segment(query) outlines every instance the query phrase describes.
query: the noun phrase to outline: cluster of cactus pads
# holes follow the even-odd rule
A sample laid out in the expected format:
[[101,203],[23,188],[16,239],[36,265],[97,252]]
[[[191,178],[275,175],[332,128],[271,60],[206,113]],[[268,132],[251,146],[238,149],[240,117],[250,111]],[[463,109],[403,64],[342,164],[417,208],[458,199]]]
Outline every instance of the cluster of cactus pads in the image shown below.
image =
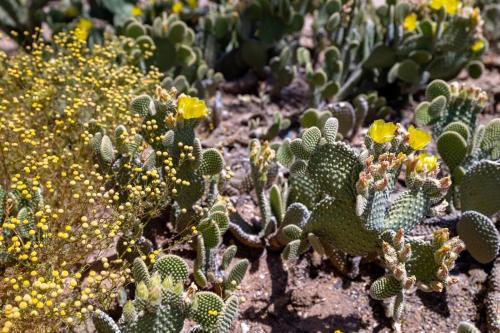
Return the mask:
[[456,208],[462,210],[462,217],[456,227],[460,238],[464,240],[470,253],[480,262],[485,263],[494,260],[498,253],[500,246],[500,235],[490,217],[500,210],[500,204],[498,200],[500,193],[500,164],[498,160],[500,156],[500,119],[494,119],[484,125],[478,125],[476,115],[484,110],[487,99],[486,93],[475,87],[460,85],[456,83],[449,84],[440,80],[435,80],[429,85],[426,91],[426,100],[417,107],[415,118],[420,124],[432,126],[433,133],[437,141],[437,150],[446,164],[452,176],[454,186],[450,192],[450,200]]
[[135,299],[126,303],[124,307],[122,316],[117,323],[105,313],[99,310],[94,313],[93,318],[94,325],[99,333],[137,333],[148,332],[169,333],[182,332],[187,318],[192,320],[197,324],[189,330],[192,332],[207,333],[212,332],[229,333],[238,312],[239,298],[234,295],[229,297],[225,300],[213,292],[199,291],[193,284],[185,290],[185,285],[188,279],[188,266],[182,258],[174,255],[166,255],[157,260],[154,265],[152,275],[144,263],[139,257],[134,261],[133,272],[135,283]]
[[[435,157],[418,152],[431,140],[427,133],[412,127],[407,131],[400,125],[378,121],[370,129],[365,141],[365,148],[359,153],[338,139],[339,120],[326,114],[318,126],[310,126],[301,133],[300,137],[291,141],[287,139],[280,145],[275,147],[278,161],[291,170],[287,190],[272,189],[270,195],[272,202],[280,202],[284,218],[280,219],[275,233],[285,247],[283,253],[284,259],[294,259],[311,247],[320,254],[326,254],[341,271],[348,273],[351,268],[350,256],[381,255],[388,273],[373,284],[370,295],[377,299],[394,297],[393,317],[399,319],[402,309],[405,291],[415,285],[423,291],[441,291],[447,285],[456,281],[447,275],[459,254],[465,247],[457,237],[451,238],[447,229],[441,229],[435,232],[430,241],[409,236],[414,228],[423,222],[426,217],[441,210],[441,202],[451,184],[449,177],[438,178],[439,168]],[[395,198],[390,194],[396,189],[397,180],[405,164],[406,168],[405,178],[407,190]],[[280,206],[271,204],[272,208]]]
[[123,29],[126,37],[124,47],[138,64],[143,67],[156,66],[159,70],[168,74],[162,85],[167,89],[174,87],[180,92],[202,97],[208,97],[213,95],[219,83],[223,81],[223,76],[207,66],[203,58],[201,50],[193,44],[195,39],[195,32],[175,15],[156,17],[151,26],[142,23],[135,19],[131,19],[126,22]]
[[[155,262],[154,268],[155,273],[150,277],[143,261],[135,256],[124,256],[134,262],[134,276],[137,286],[136,300],[125,305],[123,318],[118,326],[103,312],[98,312],[94,319],[99,332],[180,332],[187,317],[193,319],[200,325],[192,332],[228,332],[237,311],[238,299],[231,294],[238,288],[250,263],[245,259],[232,263],[237,250],[235,245],[228,247],[220,259],[217,253],[223,235],[230,226],[226,203],[218,194],[218,189],[229,175],[225,170],[222,155],[215,149],[203,149],[200,141],[195,135],[195,128],[207,114],[207,108],[202,100],[184,95],[177,97],[175,88],[168,90],[158,87],[154,97],[143,94],[132,100],[130,108],[133,115],[142,119],[141,133],[129,133],[124,125],[120,125],[115,129],[112,140],[94,120],[89,122],[89,129],[92,134],[90,143],[100,168],[108,177],[110,187],[129,188],[137,185],[147,187],[150,182],[161,183],[162,192],[159,199],[164,207],[170,207],[173,227],[180,235],[193,236],[193,245],[196,252],[193,276],[197,285],[202,288],[210,288],[227,297],[226,303],[216,294],[208,292],[194,293],[192,286],[185,294],[183,285],[187,278],[187,265],[182,259],[171,255],[165,256]],[[129,234],[119,239],[118,252],[122,254],[121,243],[128,241]]]

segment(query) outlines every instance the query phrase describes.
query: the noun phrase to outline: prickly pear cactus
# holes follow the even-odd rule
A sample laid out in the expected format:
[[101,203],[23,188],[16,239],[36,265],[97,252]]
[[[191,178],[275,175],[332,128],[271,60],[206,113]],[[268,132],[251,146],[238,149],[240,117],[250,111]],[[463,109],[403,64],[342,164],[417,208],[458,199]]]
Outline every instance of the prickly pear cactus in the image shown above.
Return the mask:
[[500,119],[494,119],[485,125],[478,125],[476,115],[484,110],[487,99],[486,93],[477,88],[453,83],[449,85],[445,81],[435,80],[429,85],[426,91],[426,101],[421,103],[417,108],[415,116],[418,123],[431,125],[437,141],[437,148],[439,152],[450,171],[454,185],[449,194],[454,207],[462,210],[463,214],[457,225],[457,230],[460,238],[464,240],[468,250],[475,259],[482,263],[490,262],[497,256],[499,249],[499,235],[494,223],[490,217],[500,210],[500,206],[497,200],[500,183],[500,168],[497,160],[500,156]]
[[217,295],[211,292],[197,292],[196,287],[192,286],[184,290],[188,275],[188,266],[182,258],[174,255],[166,255],[155,262],[152,275],[149,273],[145,264],[139,257],[135,260],[133,270],[136,286],[136,292],[135,299],[126,303],[124,307],[122,316],[118,323],[114,322],[112,318],[98,309],[93,315],[93,321],[98,333],[134,333],[145,332],[176,333],[181,332],[187,319],[193,319],[197,325],[196,332],[229,332],[238,312],[238,300],[237,296],[231,296],[225,301]]
[[[411,127],[406,131],[400,124],[387,123],[382,120],[377,121],[370,126],[363,151],[358,153],[344,143],[336,141],[337,133],[336,118],[329,118],[322,129],[313,126],[304,131],[293,147],[291,142],[288,148],[288,161],[292,160],[290,170],[293,176],[303,177],[311,182],[316,194],[316,202],[310,211],[301,204],[304,214],[289,214],[290,221],[282,229],[284,239],[288,242],[283,252],[284,259],[296,258],[311,247],[320,254],[327,254],[333,263],[343,270],[347,267],[345,254],[358,255],[378,254],[383,257],[388,274],[375,282],[371,291],[372,296],[377,299],[393,297],[392,316],[399,322],[404,306],[404,291],[415,285],[425,291],[440,291],[448,284],[456,282],[447,276],[464,244],[457,238],[450,238],[446,229],[435,233],[432,243],[404,236],[420,224],[443,199],[451,183],[449,177],[438,179],[439,168],[436,157],[420,152],[431,141],[431,136],[422,130]],[[406,167],[405,181],[407,189],[394,199],[391,195],[404,164]],[[298,162],[302,167],[293,169]],[[289,210],[297,204],[291,204]]]
[[205,98],[214,95],[218,86],[223,80],[223,76],[207,66],[201,55],[201,50],[194,46],[195,33],[186,24],[175,15],[156,17],[151,26],[142,23],[135,19],[130,19],[124,24],[123,32],[126,37],[124,48],[129,52],[131,57],[139,66],[147,68],[155,66],[163,72],[169,73],[163,81],[162,86],[166,89],[175,88],[180,92]]

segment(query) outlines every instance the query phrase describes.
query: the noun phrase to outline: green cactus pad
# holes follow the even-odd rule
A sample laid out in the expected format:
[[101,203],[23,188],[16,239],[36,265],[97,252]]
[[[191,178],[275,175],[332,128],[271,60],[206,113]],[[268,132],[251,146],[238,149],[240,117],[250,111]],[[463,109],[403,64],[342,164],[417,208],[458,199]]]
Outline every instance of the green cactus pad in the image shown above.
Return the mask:
[[355,214],[355,210],[352,203],[348,203],[328,197],[319,202],[313,210],[309,219],[304,228],[304,232],[320,235],[323,243],[329,244],[351,255],[364,255],[376,252],[378,247],[378,239],[376,233],[369,231],[365,228],[361,219]]
[[441,118],[444,114],[447,103],[446,97],[441,95],[432,100],[429,106],[428,112],[431,118]]
[[430,244],[422,240],[416,239],[411,239],[407,242],[411,245],[412,254],[410,258],[406,263],[406,268],[408,276],[414,275],[419,282],[425,283],[429,283],[433,281],[437,280],[436,274],[439,268],[435,261],[434,256],[436,249]]
[[457,333],[481,333],[481,331],[473,324],[469,322],[461,321],[463,322],[460,322],[457,329]]
[[231,245],[224,251],[221,262],[221,269],[225,269],[229,266],[235,255],[237,251],[237,246],[233,245]]
[[282,231],[284,237],[286,241],[290,242],[295,240],[300,239],[300,238],[302,234],[302,229],[296,225],[292,224],[285,226]]
[[339,127],[339,123],[337,119],[333,117],[327,120],[323,128],[323,135],[328,143],[333,144],[336,140]]
[[238,261],[230,270],[225,279],[225,289],[231,291],[231,290],[235,290],[237,286],[239,286],[244,277],[249,266],[249,262],[246,258],[242,260]]
[[389,211],[385,222],[386,228],[396,231],[402,228],[405,232],[409,232],[417,225],[423,221],[427,214],[430,208],[430,202],[424,192],[420,191],[406,191],[394,202]]
[[218,211],[217,211],[210,214],[209,218],[214,221],[217,225],[222,236],[227,230],[229,226],[229,218],[226,212]]
[[188,267],[185,261],[181,258],[175,255],[165,255],[154,262],[153,270],[159,272],[162,280],[169,276],[172,278],[174,283],[178,283],[179,282],[183,283],[187,280],[188,274]]
[[[481,149],[489,151],[499,147],[500,145],[500,119],[496,118],[489,122],[485,127],[484,134],[483,138],[481,142]],[[492,156],[493,159],[498,159],[500,156]]]
[[500,210],[500,163],[486,160],[482,160],[471,167],[470,168],[463,177],[460,186],[460,195],[461,207],[463,211],[472,210],[490,216]]
[[145,263],[142,259],[138,257],[134,259],[132,271],[135,282],[138,283],[142,281],[144,281],[146,284],[149,283],[150,277],[150,275],[147,267]]
[[455,132],[461,135],[463,139],[464,139],[467,143],[470,137],[470,132],[467,126],[463,123],[459,121],[455,122],[453,122],[447,125],[443,130],[443,132]]
[[231,295],[225,302],[223,313],[218,317],[217,332],[220,333],[230,333],[234,322],[238,314],[239,299],[236,295]]
[[321,131],[316,127],[310,127],[303,132],[302,137],[303,146],[304,148],[309,154],[313,152],[321,137]]
[[381,300],[398,295],[402,289],[401,283],[392,276],[385,276],[378,279],[371,285],[370,290],[370,296],[374,299]]
[[314,183],[306,175],[301,176],[293,177],[289,178],[289,192],[287,196],[287,204],[288,206],[296,202],[302,204],[309,209],[312,209],[317,200],[318,194]]
[[451,97],[451,91],[449,86],[445,81],[441,80],[434,80],[427,86],[425,94],[426,96],[426,100],[430,102],[431,101],[433,101],[436,97],[440,96],[444,96],[445,97],[447,101],[449,101]]
[[200,172],[204,175],[215,175],[221,172],[224,166],[224,162],[222,157],[219,151],[215,149],[208,149],[203,151],[202,156],[200,168]]
[[301,242],[300,240],[294,240],[287,244],[284,249],[282,253],[282,257],[285,261],[298,259],[299,255],[299,250]]
[[121,331],[117,324],[116,324],[112,318],[102,311],[100,310],[96,310],[92,316],[92,320],[95,327],[98,333],[121,333]]
[[353,150],[348,146],[340,142],[333,144],[326,144],[318,147],[312,155],[309,162],[307,171],[311,179],[319,190],[327,194],[337,198],[344,198],[348,200],[353,200],[355,196],[353,187],[354,181],[358,176],[362,168],[360,160]]
[[206,220],[199,224],[199,230],[203,237],[205,246],[210,249],[215,248],[220,245],[222,240],[221,236],[221,232],[216,222],[210,220]]
[[486,216],[480,213],[473,211],[465,211],[457,225],[457,231],[459,236],[465,243],[468,250],[476,260],[482,263],[487,263],[495,259],[498,253],[500,245],[500,234],[491,220]]
[[396,60],[396,54],[392,48],[388,46],[384,45],[376,45],[373,49],[368,58],[364,61],[363,66],[368,69],[383,68],[388,68],[392,66]]
[[142,117],[147,117],[151,112],[151,105],[153,105],[153,101],[151,97],[147,95],[141,95],[136,97],[131,101],[130,105],[130,109],[132,113],[140,115]]
[[111,165],[115,158],[115,155],[113,145],[110,138],[106,135],[104,135],[101,142],[100,147],[100,156],[103,162],[107,164],[107,165]]
[[461,135],[455,132],[443,132],[439,137],[437,141],[437,148],[442,158],[449,168],[452,171],[461,164],[464,160],[466,156],[467,152],[467,143]]
[[214,293],[201,291],[195,294],[190,309],[190,314],[191,318],[201,325],[205,330],[212,330],[215,332],[217,328],[218,320],[219,316],[223,315],[224,303],[222,299]]

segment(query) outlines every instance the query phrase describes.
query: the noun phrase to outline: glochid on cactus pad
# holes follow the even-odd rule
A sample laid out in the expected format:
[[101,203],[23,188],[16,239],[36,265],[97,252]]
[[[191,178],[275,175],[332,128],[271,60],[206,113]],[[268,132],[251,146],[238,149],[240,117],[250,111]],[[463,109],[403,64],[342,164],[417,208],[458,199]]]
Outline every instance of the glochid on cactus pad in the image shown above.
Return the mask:
[[98,333],[143,332],[176,333],[182,331],[186,320],[193,319],[197,325],[192,331],[208,333],[213,331],[229,333],[238,312],[238,298],[233,295],[224,300],[213,292],[199,291],[193,284],[186,290],[184,289],[188,275],[188,266],[182,258],[174,255],[167,255],[158,259],[153,268],[153,274],[149,273],[144,263],[140,258],[136,258],[134,263],[133,274],[136,279],[136,291],[135,300],[126,302],[120,319],[117,324],[105,313],[100,310],[95,311],[92,318]]

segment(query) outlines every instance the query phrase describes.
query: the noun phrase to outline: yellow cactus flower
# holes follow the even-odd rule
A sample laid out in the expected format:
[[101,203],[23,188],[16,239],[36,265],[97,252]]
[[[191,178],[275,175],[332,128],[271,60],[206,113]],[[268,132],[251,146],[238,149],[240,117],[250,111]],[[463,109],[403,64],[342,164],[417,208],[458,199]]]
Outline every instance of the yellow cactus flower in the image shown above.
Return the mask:
[[135,6],[133,7],[132,7],[131,11],[131,15],[135,17],[137,17],[141,16],[143,12],[142,13],[142,9],[136,6]]
[[428,153],[423,153],[418,156],[417,156],[416,160],[415,171],[420,173],[421,172],[429,172],[433,171],[437,168],[438,162],[438,160],[436,156],[427,154]]
[[415,13],[411,13],[411,14],[406,16],[403,23],[404,29],[408,31],[413,31],[416,29],[417,25],[417,16]]
[[414,150],[421,150],[423,149],[430,143],[431,139],[431,135],[425,131],[421,130],[422,129],[417,129],[413,126],[410,126],[408,130],[409,138],[409,143],[410,147]]
[[183,9],[183,4],[180,2],[176,2],[172,7],[172,11],[175,15],[176,14],[180,13]]
[[481,52],[484,49],[485,45],[484,41],[480,39],[476,41],[475,41],[473,45],[471,46],[471,50],[475,53]]
[[198,7],[198,1],[196,0],[187,0],[187,2],[190,8],[195,9]]
[[389,142],[394,138],[397,127],[394,123],[390,122],[386,122],[380,118],[371,124],[368,131],[368,135],[377,143],[381,144]]
[[178,111],[183,113],[183,119],[191,119],[202,118],[208,114],[208,110],[206,106],[205,102],[195,97],[191,97],[183,94],[178,99]]
[[459,4],[459,0],[431,0],[431,4],[430,7],[435,10],[440,10],[438,9],[444,8],[445,12],[450,15],[455,15],[458,9]]
[[91,30],[93,25],[91,20],[84,18],[82,18],[78,23],[75,29],[75,36],[79,41],[86,42],[87,39],[90,31]]

